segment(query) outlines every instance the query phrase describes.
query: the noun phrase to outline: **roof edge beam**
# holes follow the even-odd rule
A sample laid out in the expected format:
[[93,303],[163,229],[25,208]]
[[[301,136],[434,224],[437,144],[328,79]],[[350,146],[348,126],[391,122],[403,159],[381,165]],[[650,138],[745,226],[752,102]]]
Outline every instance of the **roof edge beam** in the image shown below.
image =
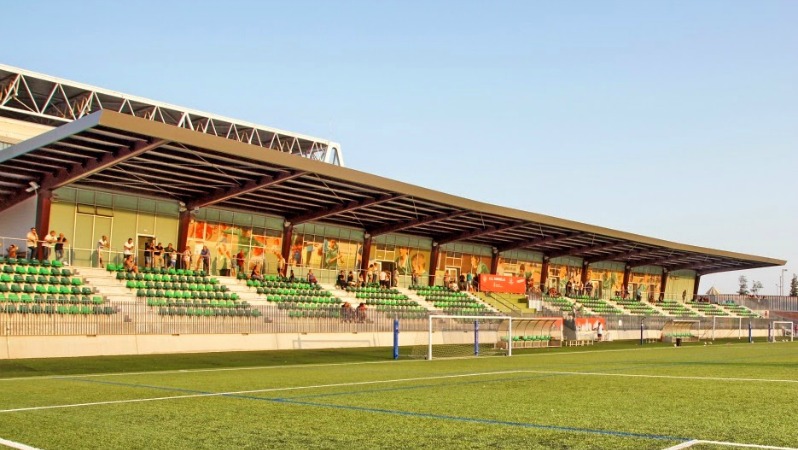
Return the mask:
[[427,216],[380,227],[369,230],[365,230],[372,236],[376,236],[396,232],[417,226],[421,226],[447,219],[458,217],[468,213],[467,211],[457,211],[450,213],[443,213],[435,215]]
[[676,263],[685,259],[694,258],[702,255],[689,254],[691,255],[675,255],[667,257],[653,258],[652,259],[635,262],[631,262],[627,263],[632,267],[653,266],[661,266],[664,264],[671,262]]
[[626,245],[622,242],[615,242],[601,245],[593,246],[585,246],[562,251],[558,252],[547,253],[547,256],[551,259],[568,256],[575,256],[593,251],[598,251],[612,248],[621,245]]
[[591,258],[584,258],[589,264],[593,264],[598,262],[607,261],[619,261],[624,262],[628,260],[628,258],[636,256],[641,256],[663,250],[661,249],[637,249],[639,250],[634,250],[616,253],[602,256],[598,256]]
[[286,218],[285,220],[290,223],[295,225],[316,220],[322,219],[329,216],[345,212],[349,212],[366,207],[380,204],[399,199],[407,195],[389,194],[385,194],[375,198],[370,198],[366,200],[358,201],[351,201],[344,204],[340,204],[333,207],[320,209],[304,214]]
[[240,186],[224,189],[217,190],[214,194],[201,198],[194,199],[187,203],[186,207],[190,210],[210,206],[224,201],[237,196],[253,192],[257,190],[275,185],[307,174],[307,171],[290,171],[283,172],[276,176],[264,176],[254,180],[250,180]]
[[573,232],[562,235],[546,237],[514,242],[506,244],[503,246],[498,248],[498,253],[502,253],[506,251],[538,245],[550,244],[569,239],[582,235],[585,233],[577,232]]
[[[135,157],[166,144],[170,141],[162,139],[151,139],[146,141],[138,141],[132,146],[119,149],[114,152],[109,152],[96,159],[90,159],[83,163],[75,163],[61,169],[54,173],[49,174],[38,180],[40,190],[53,190],[71,183],[77,182],[105,169]],[[0,205],[0,212],[37,194],[35,189],[30,192],[26,190],[8,199]]]
[[515,221],[509,224],[498,226],[490,226],[483,229],[476,230],[443,236],[434,239],[440,246],[451,242],[462,241],[482,236],[515,228],[528,224],[528,221]]

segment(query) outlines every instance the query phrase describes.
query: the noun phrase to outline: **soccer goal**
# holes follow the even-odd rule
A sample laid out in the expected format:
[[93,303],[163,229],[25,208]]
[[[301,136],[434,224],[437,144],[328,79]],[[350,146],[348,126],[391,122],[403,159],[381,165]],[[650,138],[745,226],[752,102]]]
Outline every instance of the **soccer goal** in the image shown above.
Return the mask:
[[771,326],[770,341],[775,341],[779,339],[793,341],[795,332],[795,325],[793,321],[773,321]]
[[513,347],[513,318],[505,316],[453,315],[429,315],[426,333],[418,333],[415,342],[408,356],[428,359],[439,358],[500,355],[511,355]]

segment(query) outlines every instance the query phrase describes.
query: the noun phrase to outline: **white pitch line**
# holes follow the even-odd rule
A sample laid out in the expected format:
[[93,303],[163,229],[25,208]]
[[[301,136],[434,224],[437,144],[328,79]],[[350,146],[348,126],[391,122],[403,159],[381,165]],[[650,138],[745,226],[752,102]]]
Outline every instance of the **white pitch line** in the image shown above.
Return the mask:
[[669,447],[663,450],[683,450],[691,447],[697,444],[706,444],[719,445],[733,447],[750,448],[768,450],[798,450],[797,448],[791,447],[783,447],[754,444],[748,444],[733,442],[702,440],[695,439],[693,440],[687,441],[672,447]]
[[0,438],[0,445],[8,447],[19,450],[39,450],[38,448],[30,446],[20,443],[12,441],[7,440]]
[[[24,377],[0,378],[0,382],[41,380],[45,379],[62,379],[96,377],[102,377],[173,374],[178,373],[184,373],[188,374],[256,370],[271,370],[305,368],[340,367],[379,364],[421,363],[425,364],[438,363],[460,359],[477,359],[472,356],[467,357],[438,359],[426,361],[412,359],[377,361],[369,361],[336,363],[296,364],[261,366],[196,369],[175,369],[155,371],[96,373],[67,375],[48,375]],[[638,351],[666,351],[672,349],[668,347],[656,347],[654,348],[637,348],[575,351],[569,352],[558,352],[514,355],[514,358],[549,357],[592,354]],[[702,347],[695,347],[682,347],[682,351]],[[486,359],[478,359],[482,362]]]
[[511,371],[485,372],[477,373],[422,377],[342,383],[261,389],[212,393],[188,394],[171,396],[95,402],[28,407],[0,410],[0,414],[5,413],[70,408],[105,405],[123,404],[182,399],[226,396],[247,394],[295,391],[336,387],[346,387],[407,382],[484,376],[513,374],[518,373],[527,373],[527,370],[513,370]]
[[528,370],[529,373],[552,374],[587,376],[625,377],[630,378],[670,379],[679,380],[708,381],[743,382],[787,383],[798,383],[798,380],[786,379],[772,379],[750,378],[726,377],[712,377],[690,376],[664,375],[631,374],[615,373],[591,372],[559,371],[550,371]]

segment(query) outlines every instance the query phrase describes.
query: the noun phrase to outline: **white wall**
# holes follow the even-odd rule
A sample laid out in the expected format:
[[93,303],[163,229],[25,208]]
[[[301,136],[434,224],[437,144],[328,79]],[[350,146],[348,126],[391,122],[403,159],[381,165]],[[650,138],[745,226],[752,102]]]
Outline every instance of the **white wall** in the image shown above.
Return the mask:
[[2,240],[2,248],[0,251],[4,256],[7,247],[12,243],[16,244],[23,252],[26,251],[25,238],[31,227],[35,226],[36,222],[36,209],[37,199],[36,196],[17,204],[6,210],[0,213],[0,240]]

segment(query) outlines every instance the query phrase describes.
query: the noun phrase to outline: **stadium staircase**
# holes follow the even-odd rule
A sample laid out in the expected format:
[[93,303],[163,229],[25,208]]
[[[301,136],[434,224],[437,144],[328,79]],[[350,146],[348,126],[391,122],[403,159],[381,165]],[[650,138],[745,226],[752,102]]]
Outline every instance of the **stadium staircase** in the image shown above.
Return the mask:
[[409,291],[420,300],[422,304],[426,303],[428,308],[437,313],[457,315],[497,315],[501,313],[497,308],[485,302],[480,298],[467,292],[461,291],[455,291],[443,286],[410,286]]

